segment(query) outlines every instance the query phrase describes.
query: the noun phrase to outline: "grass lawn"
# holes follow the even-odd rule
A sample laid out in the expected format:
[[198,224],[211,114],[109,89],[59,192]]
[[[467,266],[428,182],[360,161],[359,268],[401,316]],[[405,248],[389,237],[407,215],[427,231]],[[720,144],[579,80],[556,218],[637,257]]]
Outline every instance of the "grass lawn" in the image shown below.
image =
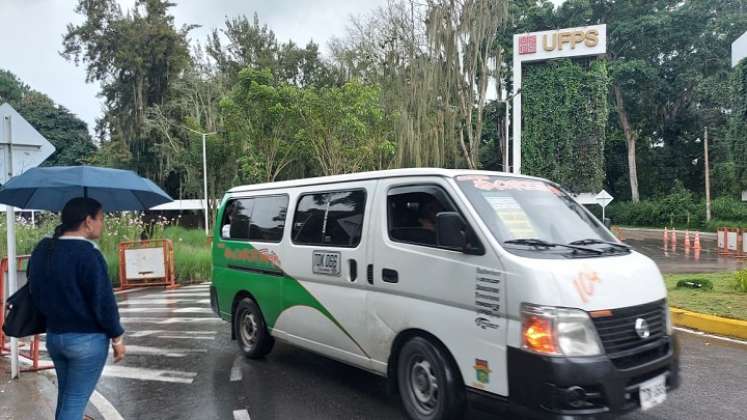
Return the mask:
[[[747,320],[747,293],[736,291],[736,280],[734,272],[724,272],[722,273],[694,274],[665,274],[664,276],[668,291],[670,305],[676,307],[701,313],[736,319]],[[682,288],[676,288],[676,282],[684,279],[706,279],[712,282],[714,290],[706,290]]]

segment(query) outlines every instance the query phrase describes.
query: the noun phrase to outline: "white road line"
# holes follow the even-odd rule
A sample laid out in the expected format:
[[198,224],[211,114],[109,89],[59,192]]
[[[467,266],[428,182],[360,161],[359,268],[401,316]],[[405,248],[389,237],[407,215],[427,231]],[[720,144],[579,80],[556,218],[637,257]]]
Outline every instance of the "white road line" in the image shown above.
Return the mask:
[[675,330],[697,335],[711,338],[740,344],[747,345],[747,341],[742,340],[733,338],[719,336],[705,333],[700,331],[694,330],[689,329],[681,327],[674,327]]
[[155,381],[175,383],[191,384],[198,373],[180,371],[152,369],[111,365],[104,367],[103,376],[148,381]]
[[119,314],[126,313],[184,313],[205,314],[209,314],[214,312],[209,308],[190,307],[180,308],[154,307],[136,307],[132,308],[119,308]]
[[124,420],[124,419],[111,403],[98,392],[94,390],[89,402],[94,406],[99,413],[103,416],[104,420]]
[[134,299],[132,300],[126,300],[118,302],[118,306],[143,305],[162,305],[185,304],[210,304],[210,299]]
[[149,294],[141,296],[138,296],[138,298],[162,298],[166,297],[170,298],[179,297],[209,297],[209,293],[205,292],[200,292],[196,291],[194,292],[188,292],[172,293],[166,294],[168,293]]
[[241,354],[234,359],[234,361],[230,373],[230,381],[233,382],[242,381],[242,371],[241,366],[242,358]]
[[213,336],[217,333],[214,331],[182,331],[160,330],[139,330],[137,331],[128,331],[126,334],[130,337],[144,337],[153,335],[166,334],[196,335],[195,336],[213,335]]
[[[192,353],[207,353],[207,349],[196,349],[174,348],[162,348],[127,344],[126,347],[127,354],[142,355],[153,355],[176,358],[185,357]],[[109,353],[112,353],[111,349]]]
[[[124,420],[124,419],[112,404],[95,389],[90,400],[91,403],[103,417],[103,420]],[[56,376],[56,372],[53,370],[43,370],[41,373],[48,376]],[[32,362],[22,358],[18,361],[25,365],[31,366]],[[42,358],[42,361],[51,363],[51,361]],[[0,356],[3,357],[9,358],[9,356]]]
[[222,319],[211,317],[199,317],[197,318],[187,317],[161,318],[147,317],[123,317],[119,320],[124,324],[133,323],[141,323],[145,324],[149,323],[163,325],[182,323],[188,324],[211,323],[223,323]]
[[167,294],[169,292],[177,292],[181,290],[193,290],[198,289],[196,290],[205,289],[209,289],[210,285],[211,284],[201,284],[199,285],[193,285],[185,286],[175,289],[170,289],[166,290]]
[[234,420],[251,420],[251,419],[247,410],[234,410],[233,413]]
[[184,339],[203,340],[215,340],[215,337],[211,337],[189,336],[167,335],[163,335],[161,336],[157,336],[157,338],[162,339]]
[[[192,353],[207,353],[207,349],[193,349],[171,348],[164,348],[127,344],[126,348],[127,354],[140,355],[153,355],[176,358],[181,357],[185,357]],[[46,345],[43,341],[40,345],[40,351],[47,352]],[[109,354],[113,354],[113,350],[110,347]],[[215,339],[211,337],[207,339]]]

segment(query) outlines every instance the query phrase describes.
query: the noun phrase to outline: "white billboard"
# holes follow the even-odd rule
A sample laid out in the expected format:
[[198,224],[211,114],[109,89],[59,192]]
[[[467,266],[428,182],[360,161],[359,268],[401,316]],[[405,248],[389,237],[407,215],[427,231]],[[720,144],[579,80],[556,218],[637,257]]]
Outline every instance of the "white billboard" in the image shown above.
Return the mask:
[[606,54],[607,46],[606,25],[593,25],[595,26],[580,27],[520,34],[514,35],[514,58],[521,62],[540,61],[569,57],[584,56],[597,56]]
[[746,32],[732,43],[732,67],[737,66],[741,60],[747,57],[747,32]]

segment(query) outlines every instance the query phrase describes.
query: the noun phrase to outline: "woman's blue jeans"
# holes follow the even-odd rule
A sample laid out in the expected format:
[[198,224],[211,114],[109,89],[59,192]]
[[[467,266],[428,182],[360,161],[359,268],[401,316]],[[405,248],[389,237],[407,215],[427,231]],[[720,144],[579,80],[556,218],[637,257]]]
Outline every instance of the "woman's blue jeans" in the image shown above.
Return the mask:
[[55,420],[81,420],[83,416],[90,397],[94,390],[101,375],[108,356],[109,339],[104,333],[67,333],[57,334],[48,332],[46,344],[47,350],[53,361],[57,375],[58,387],[58,395]]

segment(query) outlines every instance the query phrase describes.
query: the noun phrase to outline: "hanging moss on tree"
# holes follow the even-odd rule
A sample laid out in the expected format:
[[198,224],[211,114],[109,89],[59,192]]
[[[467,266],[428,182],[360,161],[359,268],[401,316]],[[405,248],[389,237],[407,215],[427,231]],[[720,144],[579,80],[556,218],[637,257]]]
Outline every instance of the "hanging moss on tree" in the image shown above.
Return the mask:
[[522,90],[523,109],[522,164],[524,173],[548,178],[575,192],[596,192],[602,189],[605,178],[604,147],[609,109],[607,99],[609,80],[605,60],[587,60],[579,61],[561,60],[526,66]]

